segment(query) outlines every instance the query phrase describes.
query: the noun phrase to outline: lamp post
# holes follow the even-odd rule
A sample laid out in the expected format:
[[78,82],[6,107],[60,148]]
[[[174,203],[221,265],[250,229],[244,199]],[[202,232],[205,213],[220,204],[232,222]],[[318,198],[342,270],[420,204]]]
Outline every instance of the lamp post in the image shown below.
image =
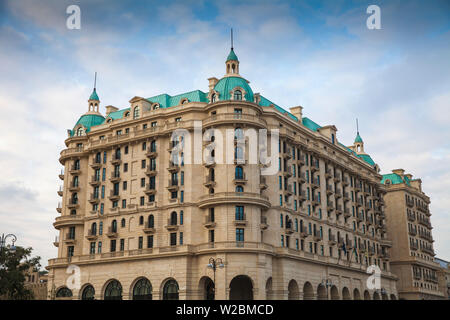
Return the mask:
[[327,289],[333,285],[331,280],[329,279],[323,279],[322,281],[322,285],[324,285],[326,289],[327,293],[327,298],[329,301],[329,291],[328,293],[329,290]]
[[207,267],[212,269],[213,271],[213,285],[214,300],[215,298],[215,288],[216,282],[215,275],[217,267],[222,268],[224,268],[224,265],[222,259],[220,258],[215,259],[211,257],[209,260],[209,265],[208,263]]
[[1,238],[0,239],[0,252],[2,251],[5,246],[6,248],[6,240],[9,238],[13,238],[11,247],[10,248],[11,251],[14,252],[15,252],[16,248],[14,245],[14,244],[17,240],[17,237],[13,234],[6,234],[8,235],[2,234]]

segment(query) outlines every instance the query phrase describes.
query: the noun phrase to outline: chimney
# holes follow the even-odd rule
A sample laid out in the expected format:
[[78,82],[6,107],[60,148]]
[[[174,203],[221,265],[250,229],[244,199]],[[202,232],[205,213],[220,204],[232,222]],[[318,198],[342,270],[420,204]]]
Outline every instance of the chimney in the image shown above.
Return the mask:
[[119,109],[111,105],[107,105],[109,106],[106,106],[106,115],[107,115],[111,113],[119,110]]
[[298,118],[298,122],[302,123],[302,111],[303,107],[301,106],[297,106],[290,108],[290,112],[296,117]]
[[213,77],[212,77],[208,79],[209,83],[209,91],[213,90],[215,86],[219,80],[217,78]]

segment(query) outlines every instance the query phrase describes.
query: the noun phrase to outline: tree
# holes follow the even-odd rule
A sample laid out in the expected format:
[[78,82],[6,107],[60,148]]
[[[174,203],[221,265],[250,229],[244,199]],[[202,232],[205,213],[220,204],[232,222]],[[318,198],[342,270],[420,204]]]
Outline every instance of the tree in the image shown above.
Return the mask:
[[33,298],[33,293],[24,286],[25,277],[31,268],[35,271],[39,271],[40,266],[40,256],[30,257],[33,250],[30,246],[29,248],[18,247],[17,246],[15,252],[6,247],[3,247],[0,252],[0,296],[3,296],[10,300],[27,300]]

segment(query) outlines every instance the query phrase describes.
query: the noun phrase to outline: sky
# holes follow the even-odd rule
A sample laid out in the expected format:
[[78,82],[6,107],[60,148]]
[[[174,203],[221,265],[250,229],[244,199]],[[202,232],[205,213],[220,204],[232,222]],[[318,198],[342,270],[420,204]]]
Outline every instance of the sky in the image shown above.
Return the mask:
[[[321,125],[334,125],[338,128],[337,139],[350,146],[356,136],[355,119],[359,118],[359,129],[366,149],[385,174],[400,167],[422,180],[424,192],[431,197],[431,205],[434,245],[437,257],[450,260],[450,95],[450,1],[425,1],[226,1],[42,0],[2,0],[0,4],[0,197],[0,233],[15,233],[18,245],[34,247],[34,254],[42,257],[42,266],[58,254],[52,243],[58,232],[52,225],[58,214],[56,210],[60,197],[56,194],[62,181],[57,177],[62,167],[58,160],[69,130],[88,108],[87,100],[92,90],[95,71],[102,114],[106,105],[126,108],[133,96],[149,97],[162,93],[173,95],[198,89],[207,91],[209,77],[221,78],[225,72],[225,61],[230,49],[230,28],[234,29],[234,49],[240,61],[240,74],[250,81],[251,88],[286,109],[299,105],[303,106],[303,114]],[[365,10],[374,3],[381,9],[381,29],[368,30],[366,21],[370,15]],[[76,4],[81,10],[81,29],[67,29],[67,7]]]

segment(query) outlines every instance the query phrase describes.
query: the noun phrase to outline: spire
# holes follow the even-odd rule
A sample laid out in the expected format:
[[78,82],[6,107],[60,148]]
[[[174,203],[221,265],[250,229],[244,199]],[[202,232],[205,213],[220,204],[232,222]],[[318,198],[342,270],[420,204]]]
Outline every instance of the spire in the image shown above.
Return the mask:
[[359,128],[358,119],[356,118],[357,133],[354,143],[363,143],[363,141],[359,133]]
[[97,72],[95,72],[94,87],[93,91],[89,98],[89,100],[92,100],[99,101],[99,98],[96,92],[96,82]]
[[234,54],[233,41],[233,30],[231,27],[230,39],[231,37],[231,49],[226,61],[239,61],[235,53]]

